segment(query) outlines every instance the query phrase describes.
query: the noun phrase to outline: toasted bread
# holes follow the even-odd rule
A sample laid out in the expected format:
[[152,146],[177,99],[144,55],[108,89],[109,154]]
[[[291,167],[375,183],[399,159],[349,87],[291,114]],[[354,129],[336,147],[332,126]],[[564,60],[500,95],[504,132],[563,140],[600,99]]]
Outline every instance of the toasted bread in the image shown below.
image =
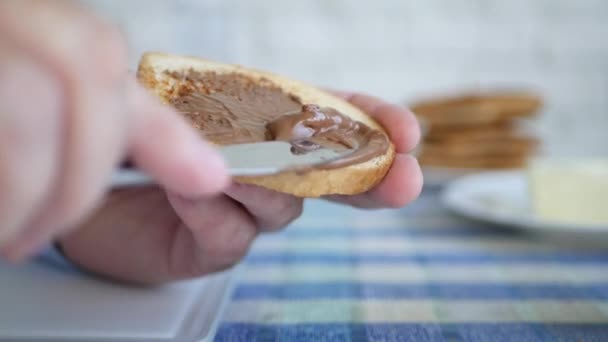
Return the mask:
[[420,163],[422,167],[441,168],[466,169],[476,169],[480,170],[485,169],[515,169],[525,167],[529,159],[527,155],[503,156],[491,156],[466,158],[460,157],[451,157],[441,156],[439,157],[428,154],[423,154],[418,157]]
[[542,99],[535,94],[520,92],[505,92],[483,94],[468,94],[420,101],[412,104],[411,108],[418,117],[430,127],[437,126],[484,125],[503,122],[517,118],[528,118],[534,116],[542,105]]
[[521,137],[514,136],[510,137],[500,137],[496,139],[488,139],[481,141],[453,141],[441,142],[437,141],[431,142],[424,142],[421,147],[422,153],[432,155],[436,157],[460,157],[465,158],[489,156],[503,156],[505,157],[517,155],[528,155],[534,152],[538,145],[537,139],[531,137],[519,136]]
[[[278,88],[285,93],[296,97],[304,103],[334,108],[343,114],[370,127],[381,131],[388,135],[384,128],[364,112],[342,99],[311,85],[282,76],[241,66],[216,62],[200,58],[159,53],[147,53],[142,56],[139,65],[137,75],[139,82],[165,103],[170,104],[172,100],[185,86],[190,88],[200,86],[179,77],[175,77],[175,73],[193,71],[201,73],[213,73],[219,75],[235,75],[246,78],[251,81]],[[276,191],[302,197],[317,197],[334,194],[351,195],[367,191],[380,182],[388,171],[395,157],[395,147],[390,143],[386,153],[360,163],[333,169],[312,169],[305,172],[284,172],[272,175],[237,177],[233,180],[239,183],[252,184]],[[191,120],[192,126],[200,129],[201,126]]]

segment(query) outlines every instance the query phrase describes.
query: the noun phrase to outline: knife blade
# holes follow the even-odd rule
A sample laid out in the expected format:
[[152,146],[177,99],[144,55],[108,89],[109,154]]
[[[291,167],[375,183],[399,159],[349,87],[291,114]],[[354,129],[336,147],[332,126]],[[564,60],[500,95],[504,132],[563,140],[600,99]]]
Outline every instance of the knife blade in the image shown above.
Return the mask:
[[[322,165],[352,153],[352,150],[336,151],[329,149],[320,149],[303,154],[295,154],[291,152],[292,147],[290,143],[282,141],[268,141],[266,142],[250,143],[220,146],[216,147],[227,163],[228,171],[231,176],[252,176],[269,175],[290,170],[294,170]],[[112,175],[111,184],[113,188],[148,185],[154,184],[154,180],[140,170],[132,168],[120,168]]]

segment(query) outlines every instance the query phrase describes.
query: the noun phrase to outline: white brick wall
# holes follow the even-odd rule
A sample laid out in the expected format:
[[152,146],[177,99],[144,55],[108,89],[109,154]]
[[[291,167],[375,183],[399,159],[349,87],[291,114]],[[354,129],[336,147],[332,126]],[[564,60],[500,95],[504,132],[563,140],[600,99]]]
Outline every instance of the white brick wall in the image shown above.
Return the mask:
[[197,55],[268,69],[321,85],[365,91],[401,102],[437,93],[496,86],[522,86],[540,91],[546,97],[547,105],[538,124],[548,153],[556,155],[608,155],[608,9],[608,0],[382,0],[375,1],[327,0],[289,1],[281,0],[138,1],[105,0],[86,0],[120,24],[130,39],[133,66],[141,52],[154,49]]

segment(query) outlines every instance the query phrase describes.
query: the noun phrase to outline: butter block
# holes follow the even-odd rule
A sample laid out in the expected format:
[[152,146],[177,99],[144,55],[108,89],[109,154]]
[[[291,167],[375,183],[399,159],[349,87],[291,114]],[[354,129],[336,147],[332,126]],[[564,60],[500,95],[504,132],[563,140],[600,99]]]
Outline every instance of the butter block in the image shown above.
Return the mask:
[[558,160],[545,159],[532,161],[528,168],[528,178],[532,205],[535,215],[542,219],[557,222],[570,222],[574,224],[608,224],[608,159],[580,159]]

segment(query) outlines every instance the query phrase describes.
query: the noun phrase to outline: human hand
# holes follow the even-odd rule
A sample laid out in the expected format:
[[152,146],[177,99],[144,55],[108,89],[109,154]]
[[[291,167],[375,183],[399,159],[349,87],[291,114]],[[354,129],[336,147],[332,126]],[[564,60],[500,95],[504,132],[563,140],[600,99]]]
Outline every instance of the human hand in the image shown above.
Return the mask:
[[126,46],[120,34],[113,28],[74,3],[66,1],[22,1],[0,1],[0,190],[0,246],[2,254],[11,260],[22,260],[58,234],[76,226],[100,203],[113,170],[123,158],[128,157],[166,188],[183,196],[199,197],[216,193],[228,185],[229,178],[219,155],[208,145],[172,110],[160,104],[139,86],[128,72]]
[[[225,269],[240,261],[257,235],[261,233],[281,229],[302,213],[302,200],[292,196],[249,185],[234,184],[222,194],[211,198],[187,199],[155,187],[123,190],[112,193],[104,206],[82,228],[62,238],[60,242],[66,256],[81,267],[95,273],[123,281],[152,284],[200,276]],[[340,95],[372,116],[387,128],[398,153],[392,166],[385,178],[378,186],[364,194],[353,196],[328,196],[329,200],[365,208],[397,208],[405,205],[417,197],[422,186],[422,176],[416,160],[406,153],[417,145],[420,134],[415,118],[408,110],[369,96],[340,93]]]
[[417,198],[421,191],[423,183],[423,176],[417,160],[409,154],[418,144],[421,137],[420,127],[413,113],[405,107],[387,102],[379,98],[364,94],[333,91],[333,93],[359,108],[374,119],[386,129],[392,142],[395,146],[397,154],[389,171],[380,184],[365,193],[353,196],[326,196],[329,200],[354,206],[360,208],[374,209],[383,208],[401,208]]

